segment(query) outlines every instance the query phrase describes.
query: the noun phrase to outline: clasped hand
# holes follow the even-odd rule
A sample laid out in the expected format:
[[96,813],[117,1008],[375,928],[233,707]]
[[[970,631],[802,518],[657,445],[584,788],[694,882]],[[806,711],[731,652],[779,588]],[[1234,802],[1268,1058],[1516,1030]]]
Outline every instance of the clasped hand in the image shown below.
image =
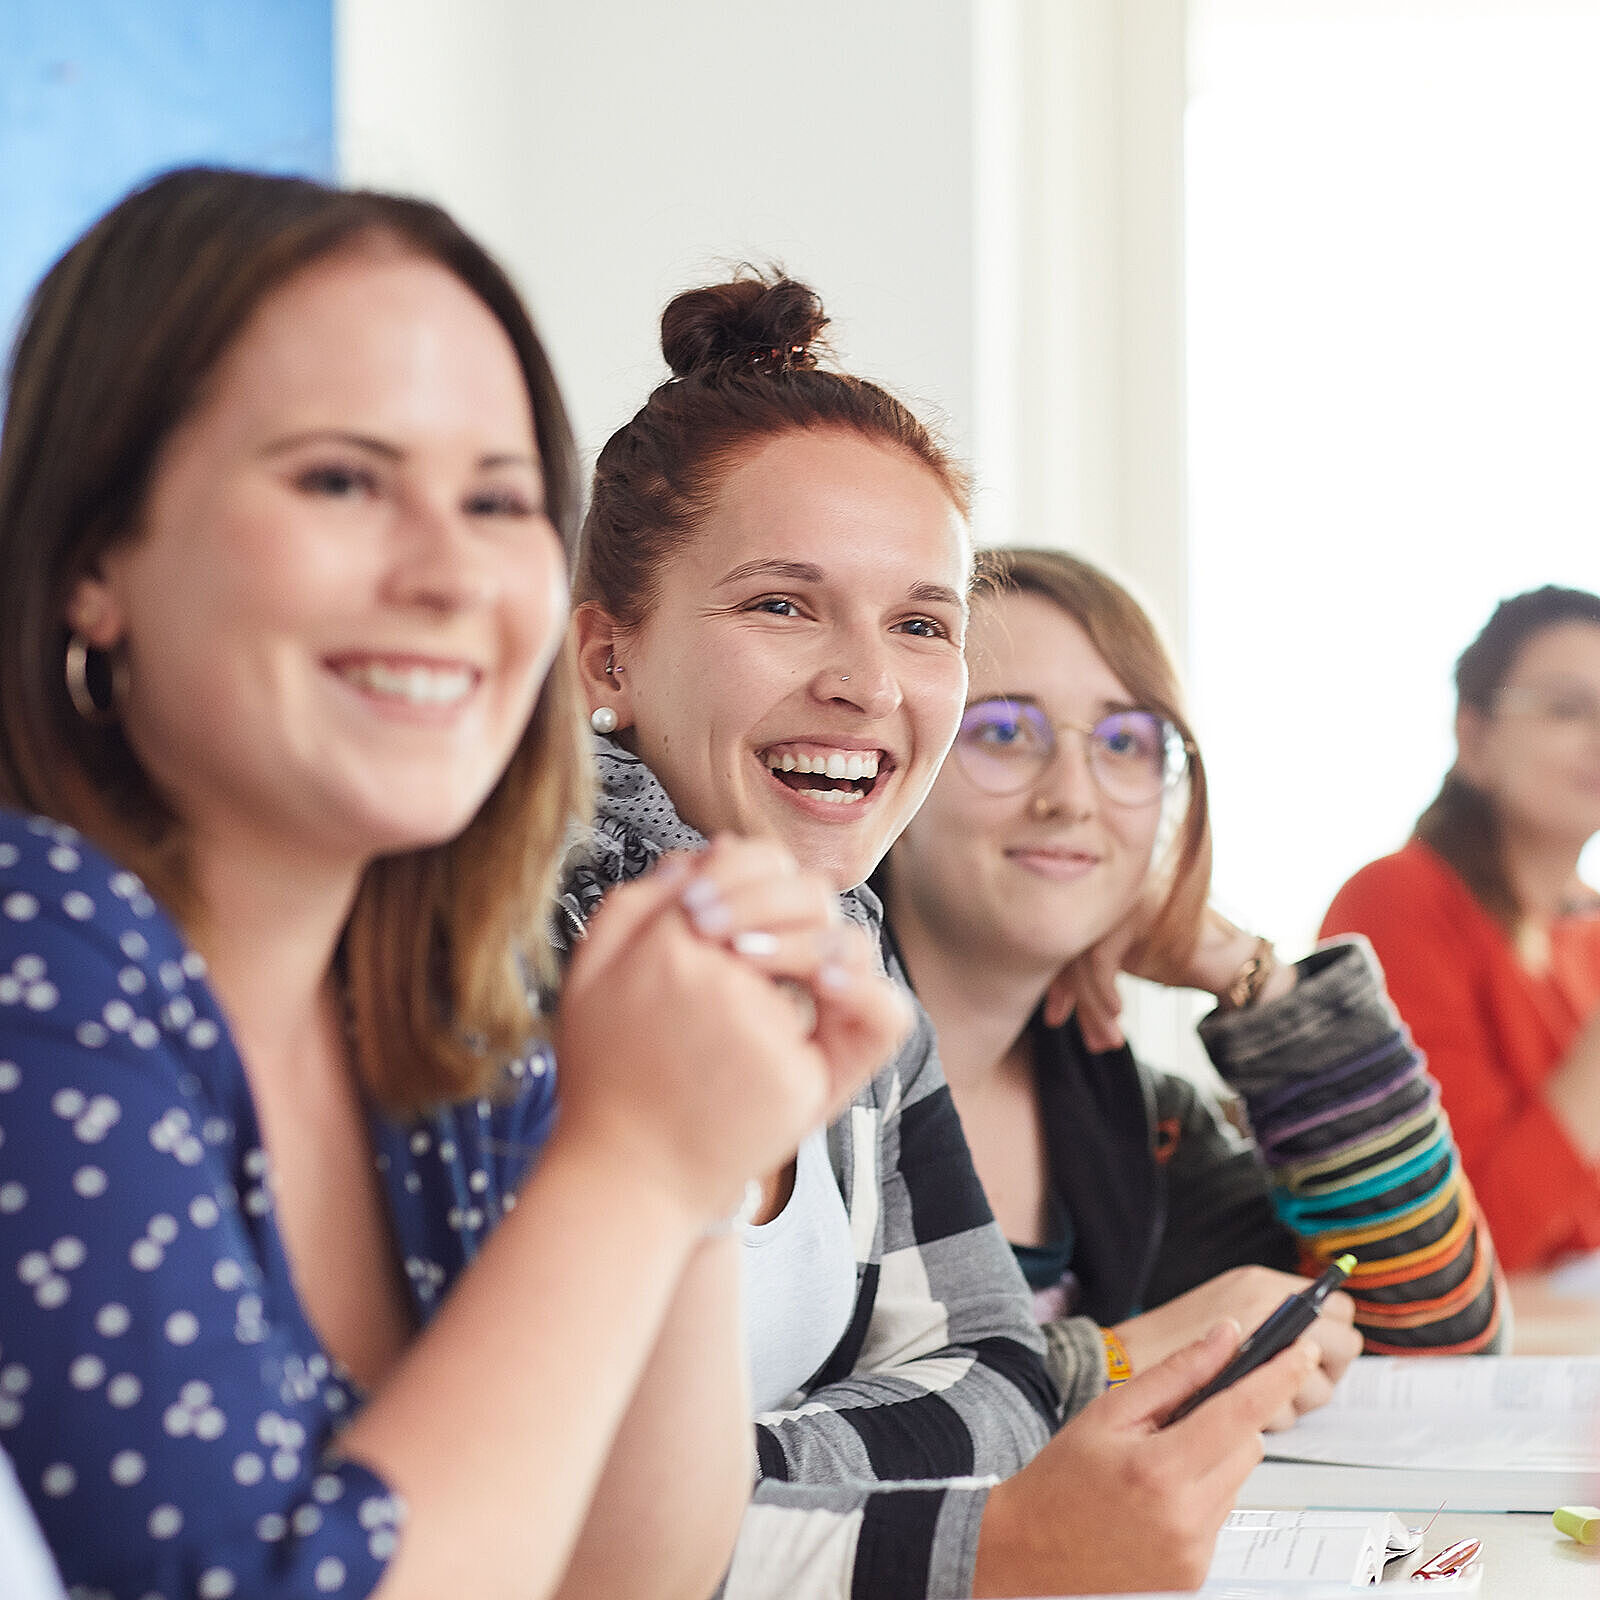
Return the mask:
[[882,973],[868,937],[843,919],[835,892],[821,876],[802,871],[778,842],[719,838],[702,855],[666,857],[650,874],[610,892],[574,956],[563,988],[557,1037],[564,1123],[588,1125],[623,1148],[666,1198],[704,1220],[728,1214],[750,1177],[781,1167],[811,1130],[841,1111],[861,1082],[889,1060],[911,1028],[908,999]]

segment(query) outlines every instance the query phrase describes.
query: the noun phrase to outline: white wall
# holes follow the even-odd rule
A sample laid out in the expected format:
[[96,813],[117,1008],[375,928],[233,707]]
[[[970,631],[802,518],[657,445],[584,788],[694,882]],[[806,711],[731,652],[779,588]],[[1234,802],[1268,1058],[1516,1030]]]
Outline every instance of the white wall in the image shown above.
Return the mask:
[[1311,941],[1332,894],[1363,862],[1399,847],[1454,756],[1452,664],[1501,598],[1549,582],[1599,591],[1600,300],[1600,96],[1600,0],[1199,0],[1189,142],[1193,605],[1191,686],[1211,769],[1217,820],[1216,884],[1225,906],[1271,930],[1292,951]]
[[1185,0],[979,0],[978,216],[980,225],[978,466],[988,494],[979,506],[979,532],[987,542],[1063,546],[1109,566],[1136,587],[1182,656],[1186,610],[1184,547],[1183,126],[1187,70]]
[[531,301],[567,392],[581,443],[591,454],[666,373],[658,351],[658,314],[676,290],[719,277],[739,260],[778,261],[817,288],[836,321],[835,344],[851,369],[887,382],[926,415],[947,417],[950,442],[965,456],[972,444],[974,256],[971,45],[973,22],[970,0],[808,0],[804,6],[737,0],[341,0],[337,35],[341,169],[347,181],[402,189],[440,200],[499,254]]
[[560,368],[582,443],[592,452],[661,377],[656,320],[670,295],[743,259],[778,260],[817,287],[836,320],[839,351],[853,369],[885,381],[946,427],[951,444],[976,467],[979,539],[1067,545],[1112,564],[1139,585],[1180,645],[1183,627],[1182,115],[1185,90],[1185,0],[680,0],[340,0],[338,65],[340,158],[344,178],[436,197],[498,251],[529,296]]
[[[338,67],[341,163],[344,179],[437,198],[499,254],[530,299],[566,390],[581,444],[591,455],[665,374],[656,340],[660,310],[671,295],[745,259],[776,260],[817,288],[837,322],[836,347],[851,369],[886,382],[934,422],[974,467],[979,542],[1064,545],[1106,563],[1135,584],[1181,652],[1187,599],[1183,553],[1182,122],[1186,92],[1184,0],[651,0],[340,0]],[[1189,1000],[1130,986],[1133,1029],[1155,1060],[1194,1061]]]

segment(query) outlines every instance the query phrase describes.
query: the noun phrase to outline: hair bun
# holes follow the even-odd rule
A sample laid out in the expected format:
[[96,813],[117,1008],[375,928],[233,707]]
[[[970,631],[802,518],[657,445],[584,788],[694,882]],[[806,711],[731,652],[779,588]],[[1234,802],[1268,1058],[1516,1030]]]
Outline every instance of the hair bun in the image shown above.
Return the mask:
[[813,349],[828,321],[819,297],[808,286],[775,272],[769,276],[752,268],[729,281],[682,293],[668,304],[661,319],[661,348],[675,378],[719,371],[731,366],[766,365],[779,369],[814,367],[817,363]]

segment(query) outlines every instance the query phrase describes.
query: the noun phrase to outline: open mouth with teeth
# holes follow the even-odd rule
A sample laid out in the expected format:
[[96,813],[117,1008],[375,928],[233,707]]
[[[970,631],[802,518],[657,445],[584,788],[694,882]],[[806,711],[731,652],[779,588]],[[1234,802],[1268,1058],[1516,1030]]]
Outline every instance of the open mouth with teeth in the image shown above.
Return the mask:
[[357,662],[339,666],[339,674],[350,684],[372,695],[417,706],[448,706],[464,699],[474,686],[474,675],[469,669],[457,667],[438,668],[414,664],[397,668],[374,662]]
[[879,780],[881,751],[804,751],[775,747],[762,752],[761,758],[775,779],[793,791],[811,795],[826,802],[841,805],[859,804],[870,796]]

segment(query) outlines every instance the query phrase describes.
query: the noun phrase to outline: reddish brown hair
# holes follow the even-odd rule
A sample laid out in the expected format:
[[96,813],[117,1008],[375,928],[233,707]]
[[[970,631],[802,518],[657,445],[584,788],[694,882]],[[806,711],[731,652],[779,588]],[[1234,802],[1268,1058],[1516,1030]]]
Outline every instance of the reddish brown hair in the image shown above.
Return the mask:
[[[185,825],[144,771],[116,725],[91,725],[74,711],[63,680],[68,597],[105,551],[135,535],[159,449],[202,398],[206,381],[260,303],[300,271],[337,253],[385,243],[440,263],[486,304],[508,336],[527,384],[551,516],[571,550],[580,505],[571,432],[547,357],[519,297],[500,267],[439,208],[418,201],[233,170],[195,168],[172,172],[127,196],[66,252],[33,294],[12,358],[0,472],[0,802],[71,824],[140,874],[193,933],[225,908],[200,906],[190,874]],[[543,909],[569,816],[587,804],[588,769],[575,667],[569,651],[556,663],[505,775],[456,841],[374,862],[364,876],[341,950],[356,1022],[358,1063],[370,1091],[393,1107],[416,1107],[481,1090],[533,1030],[525,978],[548,973]]]
[[754,445],[794,429],[842,428],[904,453],[933,473],[964,517],[968,513],[969,487],[965,473],[928,429],[903,403],[873,383],[817,365],[826,316],[813,290],[780,274],[746,269],[730,281],[681,294],[667,306],[661,321],[661,347],[673,376],[655,390],[633,419],[613,434],[598,457],[576,572],[575,600],[598,603],[624,628],[638,627],[655,605],[657,574],[708,514],[731,460]]

